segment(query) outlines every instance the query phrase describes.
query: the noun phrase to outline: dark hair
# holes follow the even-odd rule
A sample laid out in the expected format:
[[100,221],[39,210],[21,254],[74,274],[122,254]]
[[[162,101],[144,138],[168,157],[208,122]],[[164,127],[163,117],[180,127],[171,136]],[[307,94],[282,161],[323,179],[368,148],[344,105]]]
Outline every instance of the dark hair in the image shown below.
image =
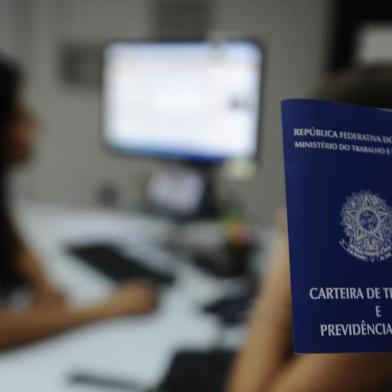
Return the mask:
[[17,95],[21,82],[21,74],[18,68],[11,62],[0,57],[0,228],[2,235],[0,243],[0,291],[7,291],[15,285],[18,280],[15,266],[16,236],[9,216],[8,199],[8,187],[7,166],[8,156],[6,141],[7,137],[6,132],[8,124],[10,123],[15,113]]
[[312,96],[316,98],[327,100],[331,100],[367,106],[392,109],[392,63],[376,63],[369,65],[361,65],[340,72],[328,79]]

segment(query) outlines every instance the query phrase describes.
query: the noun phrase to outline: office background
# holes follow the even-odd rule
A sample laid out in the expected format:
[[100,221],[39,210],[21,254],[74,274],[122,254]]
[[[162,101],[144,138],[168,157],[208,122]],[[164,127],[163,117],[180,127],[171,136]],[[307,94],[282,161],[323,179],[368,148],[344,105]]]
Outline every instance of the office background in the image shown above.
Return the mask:
[[[101,189],[116,188],[118,196],[118,206],[126,208],[139,203],[143,183],[160,163],[145,159],[117,157],[107,153],[100,141],[100,97],[98,85],[91,81],[74,82],[67,80],[64,69],[67,57],[69,47],[82,51],[94,57],[94,50],[107,40],[119,38],[140,38],[175,35],[179,37],[197,34],[200,30],[236,32],[259,39],[265,46],[265,60],[262,106],[261,156],[256,176],[248,181],[219,180],[233,188],[245,205],[263,219],[271,222],[275,209],[284,203],[284,192],[280,113],[280,100],[289,97],[301,97],[312,92],[326,72],[331,40],[333,2],[326,0],[215,0],[205,1],[115,0],[0,0],[0,49],[18,60],[28,72],[27,76],[33,104],[41,115],[44,127],[37,148],[36,160],[16,176],[15,192],[18,196],[29,199],[80,205],[97,205]],[[162,3],[169,4],[174,9],[180,4],[180,19],[175,14],[162,11]],[[186,2],[194,17],[187,17]]]

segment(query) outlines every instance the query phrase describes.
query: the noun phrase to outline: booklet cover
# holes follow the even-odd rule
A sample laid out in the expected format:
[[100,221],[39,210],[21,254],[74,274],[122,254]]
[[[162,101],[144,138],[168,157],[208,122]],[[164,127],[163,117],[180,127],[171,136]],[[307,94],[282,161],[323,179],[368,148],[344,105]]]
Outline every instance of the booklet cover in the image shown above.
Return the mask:
[[303,99],[295,99],[282,102],[287,204],[295,350],[298,353],[392,352],[392,111],[333,102]]

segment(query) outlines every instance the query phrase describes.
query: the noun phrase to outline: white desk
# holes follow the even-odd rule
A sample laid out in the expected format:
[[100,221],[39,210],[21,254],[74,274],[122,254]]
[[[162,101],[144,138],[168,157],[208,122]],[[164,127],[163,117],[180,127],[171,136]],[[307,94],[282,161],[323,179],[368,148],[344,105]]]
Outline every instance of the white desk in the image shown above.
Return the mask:
[[[177,284],[163,293],[159,310],[154,314],[136,318],[131,317],[95,324],[22,348],[0,354],[0,390],[6,392],[23,392],[30,391],[49,392],[72,391],[79,392],[93,389],[70,386],[66,377],[77,370],[126,378],[149,385],[154,385],[161,379],[170,363],[171,356],[179,349],[192,347],[207,348],[216,342],[220,334],[218,325],[214,318],[201,313],[200,304],[227,289],[233,283],[212,278],[185,263],[165,260],[165,255],[155,255],[154,262],[176,270]],[[17,208],[17,216],[21,230],[42,259],[50,275],[65,290],[76,305],[84,305],[99,300],[113,290],[112,284],[102,276],[79,263],[64,252],[64,244],[77,240],[110,239],[135,247],[147,242],[160,242],[174,229],[170,222],[138,216],[93,210],[83,210],[54,205],[23,203]],[[262,233],[268,244],[273,237],[273,233],[267,229]]]

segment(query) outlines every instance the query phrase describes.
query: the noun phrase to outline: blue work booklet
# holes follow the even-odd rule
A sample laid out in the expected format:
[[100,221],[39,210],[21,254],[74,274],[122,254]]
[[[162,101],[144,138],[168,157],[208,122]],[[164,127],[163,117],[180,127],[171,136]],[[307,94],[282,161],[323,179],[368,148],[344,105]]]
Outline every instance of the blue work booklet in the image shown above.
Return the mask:
[[305,99],[284,100],[282,105],[287,203],[295,352],[300,353],[392,352],[392,112],[387,110],[340,103]]

